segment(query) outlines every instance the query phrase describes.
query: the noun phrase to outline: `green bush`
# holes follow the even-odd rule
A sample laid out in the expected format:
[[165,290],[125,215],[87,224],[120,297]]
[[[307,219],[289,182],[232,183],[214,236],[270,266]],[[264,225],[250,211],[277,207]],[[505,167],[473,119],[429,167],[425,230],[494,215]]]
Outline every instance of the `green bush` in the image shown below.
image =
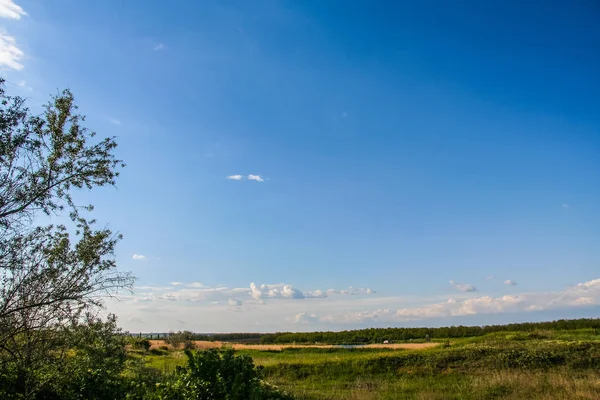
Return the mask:
[[178,332],[170,332],[168,336],[165,341],[176,349],[181,348],[186,349],[184,350],[189,350],[194,348],[193,339],[194,334],[189,331],[180,331]]
[[251,357],[244,355],[236,356],[232,349],[221,351],[213,349],[209,350],[192,352],[186,349],[187,367],[178,367],[174,379],[158,385],[156,395],[158,399],[181,400],[246,400],[291,399],[291,397],[262,382],[262,374],[260,369],[256,368]]

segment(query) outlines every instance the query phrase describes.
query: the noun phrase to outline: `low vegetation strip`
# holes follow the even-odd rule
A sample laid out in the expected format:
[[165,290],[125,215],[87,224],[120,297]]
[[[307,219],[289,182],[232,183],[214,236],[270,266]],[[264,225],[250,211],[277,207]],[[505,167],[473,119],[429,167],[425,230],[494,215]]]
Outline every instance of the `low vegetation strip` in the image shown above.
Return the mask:
[[[339,348],[339,345],[321,344],[285,344],[275,345],[253,344],[236,343],[216,341],[191,341],[193,348],[199,349],[228,348],[232,348],[235,350],[248,350],[271,351],[280,351],[292,348]],[[388,344],[373,344],[361,345],[360,348],[385,349],[424,349],[437,346],[440,343],[392,343]],[[159,349],[166,346],[172,348],[165,340],[150,340],[150,349]]]

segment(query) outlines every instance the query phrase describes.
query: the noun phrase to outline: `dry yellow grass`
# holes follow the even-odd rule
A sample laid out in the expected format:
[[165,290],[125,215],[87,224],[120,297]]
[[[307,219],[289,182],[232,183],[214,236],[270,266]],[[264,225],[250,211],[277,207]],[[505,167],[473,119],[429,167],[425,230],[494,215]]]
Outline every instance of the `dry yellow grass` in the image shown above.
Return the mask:
[[[230,347],[236,350],[261,350],[280,351],[289,348],[333,348],[339,346],[331,345],[303,345],[287,344],[283,345],[271,344],[267,345],[253,344],[245,344],[231,343],[216,341],[212,342],[208,341],[194,341],[194,346],[198,349],[208,349],[215,348]],[[360,347],[363,348],[399,349],[423,349],[433,347],[438,345],[438,343],[396,343],[394,344],[369,344]],[[164,340],[150,340],[151,345],[151,349],[158,348],[162,346],[166,346],[170,348]]]

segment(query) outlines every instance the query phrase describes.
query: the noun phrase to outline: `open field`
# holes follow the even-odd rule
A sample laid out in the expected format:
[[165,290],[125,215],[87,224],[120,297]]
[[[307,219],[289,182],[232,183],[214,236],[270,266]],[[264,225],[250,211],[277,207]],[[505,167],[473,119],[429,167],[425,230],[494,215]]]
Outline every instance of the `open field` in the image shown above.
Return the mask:
[[[198,346],[231,346],[240,353],[250,355],[263,371],[266,381],[301,399],[313,400],[324,399],[546,399],[600,399],[600,334],[595,330],[583,329],[567,331],[500,332],[477,337],[456,339],[440,343],[372,345],[349,349],[332,346],[270,345],[232,345],[228,343],[202,342]],[[153,350],[143,356],[149,366],[168,374],[185,361],[180,351],[160,350],[161,343],[153,341]]]
[[[266,345],[256,344],[237,343],[216,341],[193,341],[195,349],[206,349],[230,347],[236,350],[279,351],[292,348],[340,348],[336,345],[320,344],[309,345],[303,344],[270,344]],[[390,344],[372,344],[362,345],[361,348],[382,349],[423,349],[436,346],[440,343],[394,343]],[[150,349],[157,349],[163,346],[169,347],[164,340],[150,340],[151,345]]]

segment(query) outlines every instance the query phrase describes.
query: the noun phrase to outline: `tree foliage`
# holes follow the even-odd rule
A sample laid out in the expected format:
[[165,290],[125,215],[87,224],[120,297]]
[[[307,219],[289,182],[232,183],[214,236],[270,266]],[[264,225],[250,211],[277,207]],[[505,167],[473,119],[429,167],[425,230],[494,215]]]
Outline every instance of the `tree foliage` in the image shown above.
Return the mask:
[[[113,137],[97,140],[95,134],[82,126],[85,117],[78,114],[73,95],[68,89],[53,97],[40,115],[35,115],[26,107],[24,98],[10,96],[5,93],[4,80],[0,79],[0,372],[5,377],[15,376],[21,381],[18,392],[26,398],[33,398],[46,387],[43,370],[60,356],[63,361],[67,347],[74,345],[71,335],[81,332],[80,322],[85,319],[91,328],[96,324],[87,313],[102,305],[103,298],[114,294],[117,290],[131,287],[134,278],[115,269],[114,250],[120,236],[105,228],[96,228],[96,221],[88,216],[93,209],[92,205],[79,206],[72,195],[77,191],[114,184],[123,163],[113,155],[117,144]],[[41,215],[56,217],[64,223],[56,225],[39,225]]]

